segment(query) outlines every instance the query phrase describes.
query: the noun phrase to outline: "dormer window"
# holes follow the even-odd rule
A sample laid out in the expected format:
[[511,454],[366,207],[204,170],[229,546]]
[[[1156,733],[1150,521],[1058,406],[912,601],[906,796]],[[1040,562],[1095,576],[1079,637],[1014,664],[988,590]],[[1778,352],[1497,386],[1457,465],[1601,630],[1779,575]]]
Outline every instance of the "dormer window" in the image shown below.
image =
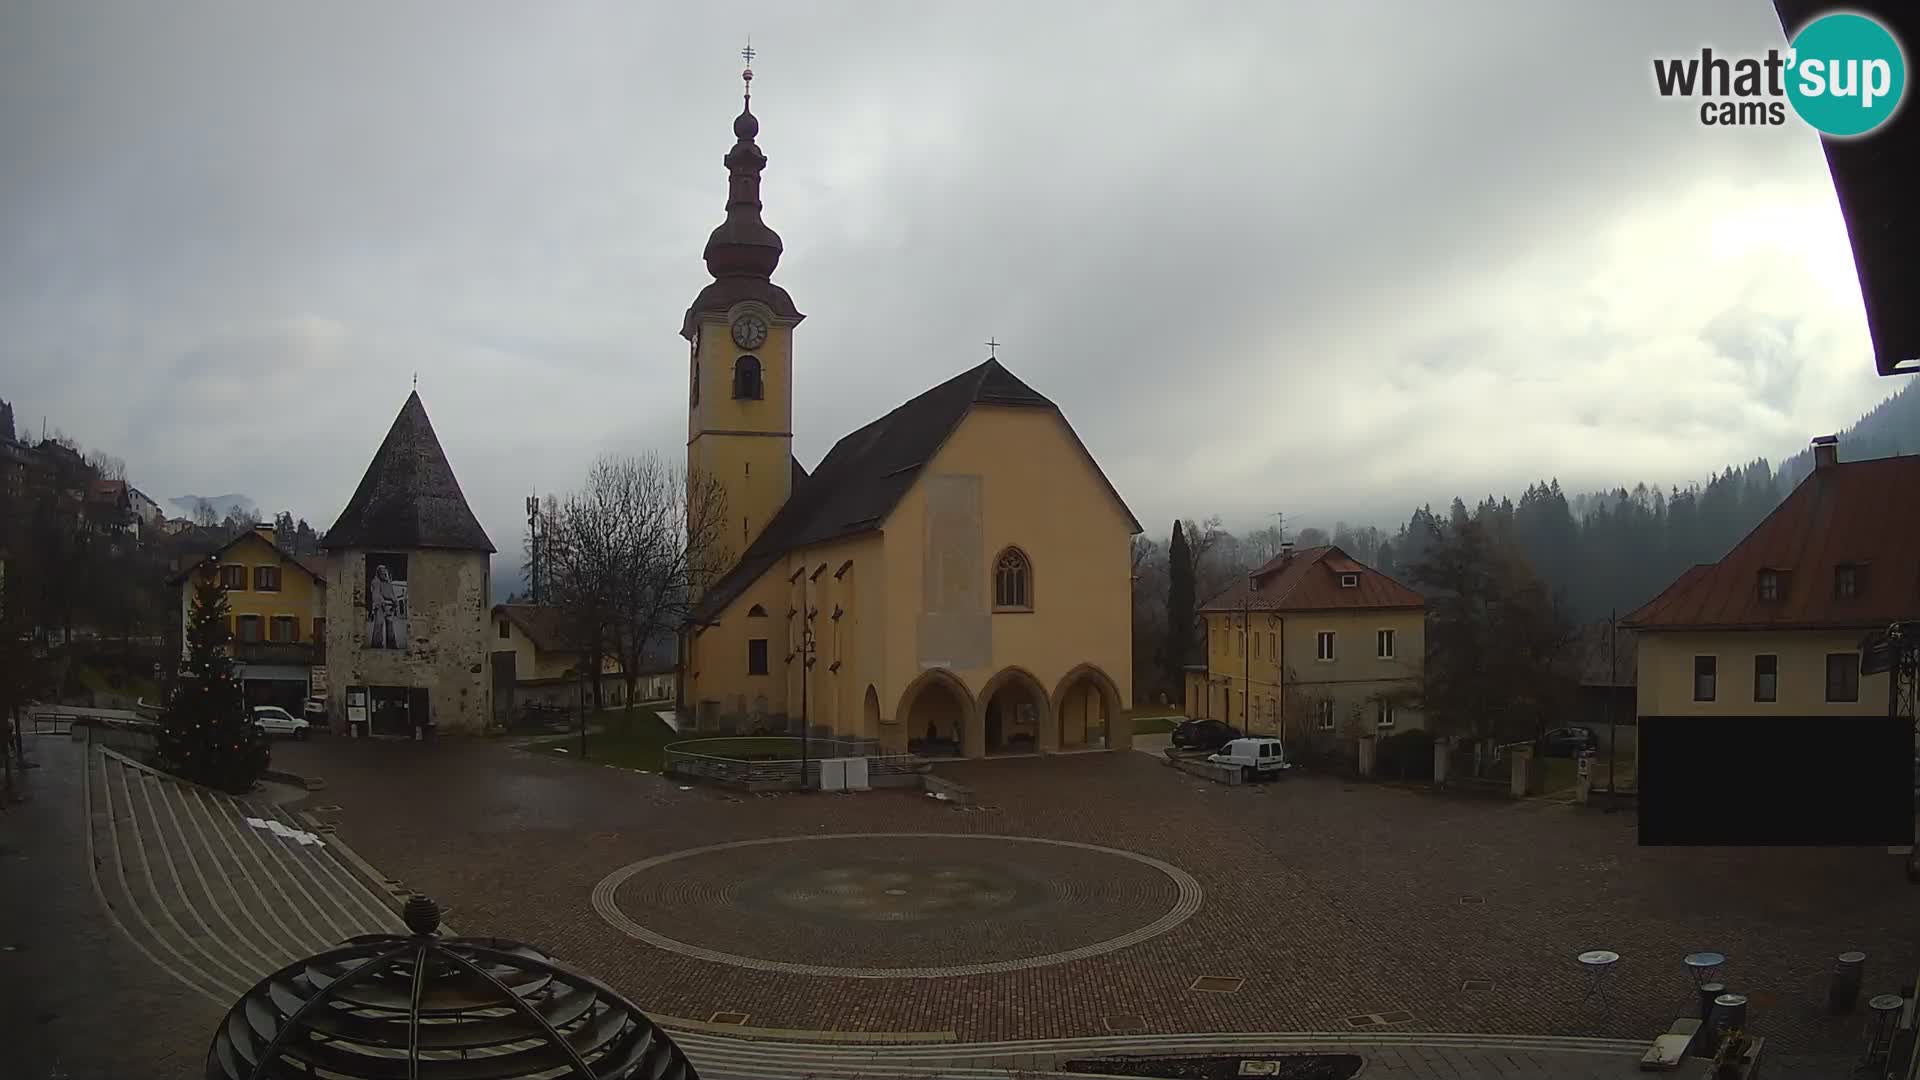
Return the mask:
[[1857,564],[1849,563],[1842,563],[1835,566],[1833,593],[1835,599],[1845,600],[1854,598],[1860,594],[1864,568]]
[[1780,598],[1780,575],[1778,571],[1772,570],[1763,570],[1759,573],[1758,582],[1758,597],[1763,602],[1777,602]]
[[737,359],[734,367],[733,394],[734,399],[759,400],[763,398],[762,364],[755,356],[743,355]]
[[1356,588],[1359,583],[1359,575],[1356,573],[1344,573],[1340,575],[1340,586],[1343,588]]

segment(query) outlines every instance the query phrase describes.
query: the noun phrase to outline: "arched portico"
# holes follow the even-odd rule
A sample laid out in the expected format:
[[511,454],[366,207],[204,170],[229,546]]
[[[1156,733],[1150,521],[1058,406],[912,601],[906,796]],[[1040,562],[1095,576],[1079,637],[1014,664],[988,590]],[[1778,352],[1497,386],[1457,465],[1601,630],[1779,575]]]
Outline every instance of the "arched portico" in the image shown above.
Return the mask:
[[1053,695],[1053,731],[1056,749],[1066,750],[1099,747],[1122,749],[1131,747],[1131,734],[1122,717],[1121,699],[1116,684],[1102,669],[1090,664],[1082,664],[1069,671],[1058,683]]
[[927,756],[957,756],[962,754],[968,741],[980,739],[975,698],[961,680],[947,669],[934,668],[924,671],[903,691],[895,714],[905,725],[908,751]]
[[1048,696],[1043,684],[1025,668],[1007,667],[987,681],[979,696],[978,728],[979,738],[965,750],[969,757],[998,753],[1034,752],[1053,748],[1047,745],[1047,720],[1051,715]]

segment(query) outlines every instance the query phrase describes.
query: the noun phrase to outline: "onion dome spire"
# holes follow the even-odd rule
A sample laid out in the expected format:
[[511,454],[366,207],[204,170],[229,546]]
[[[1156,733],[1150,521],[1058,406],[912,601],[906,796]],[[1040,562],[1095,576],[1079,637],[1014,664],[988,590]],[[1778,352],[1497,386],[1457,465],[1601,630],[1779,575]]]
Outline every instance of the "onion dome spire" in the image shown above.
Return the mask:
[[723,161],[729,172],[729,193],[724,222],[713,231],[703,253],[707,268],[716,279],[728,277],[770,278],[779,261],[783,249],[780,237],[761,220],[760,176],[768,161],[754,141],[760,124],[751,111],[752,49],[750,44],[741,51],[747,65],[743,73],[743,109],[732,125],[736,142]]

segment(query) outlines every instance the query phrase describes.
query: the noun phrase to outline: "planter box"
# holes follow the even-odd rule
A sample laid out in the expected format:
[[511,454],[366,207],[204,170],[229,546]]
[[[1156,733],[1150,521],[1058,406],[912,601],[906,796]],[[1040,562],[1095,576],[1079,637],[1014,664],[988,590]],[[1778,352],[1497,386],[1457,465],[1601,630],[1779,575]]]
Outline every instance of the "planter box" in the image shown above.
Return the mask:
[[1240,767],[1216,764],[1202,760],[1175,758],[1169,757],[1169,763],[1184,772],[1206,779],[1232,786],[1244,783]]

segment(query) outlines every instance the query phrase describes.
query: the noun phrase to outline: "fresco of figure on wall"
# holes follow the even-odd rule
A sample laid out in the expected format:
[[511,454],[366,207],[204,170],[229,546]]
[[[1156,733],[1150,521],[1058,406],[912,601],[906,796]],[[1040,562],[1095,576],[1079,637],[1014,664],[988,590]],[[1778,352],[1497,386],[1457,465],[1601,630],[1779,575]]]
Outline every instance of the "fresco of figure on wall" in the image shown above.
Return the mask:
[[367,559],[367,646],[374,649],[405,649],[408,639],[408,615],[407,556],[398,554],[368,554]]

